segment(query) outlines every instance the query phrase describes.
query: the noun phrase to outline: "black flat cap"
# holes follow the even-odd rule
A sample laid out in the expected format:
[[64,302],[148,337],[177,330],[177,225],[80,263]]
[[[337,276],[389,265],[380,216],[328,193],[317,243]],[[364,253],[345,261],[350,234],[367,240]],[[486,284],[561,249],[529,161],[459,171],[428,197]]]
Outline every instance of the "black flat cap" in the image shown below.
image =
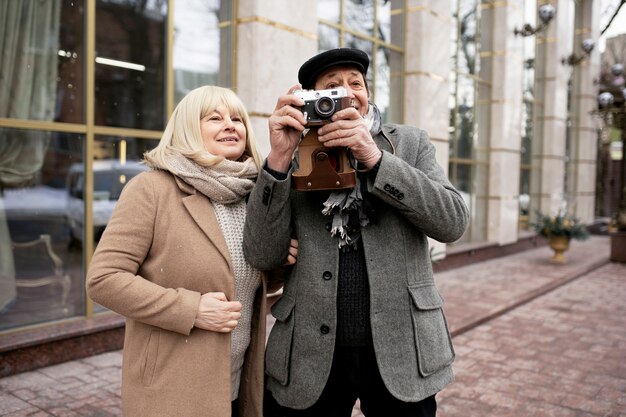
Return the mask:
[[358,49],[348,48],[338,48],[323,52],[307,60],[300,68],[298,74],[298,79],[304,90],[314,88],[317,77],[323,72],[332,67],[337,66],[352,66],[357,68],[365,78],[369,64],[369,56],[363,51]]

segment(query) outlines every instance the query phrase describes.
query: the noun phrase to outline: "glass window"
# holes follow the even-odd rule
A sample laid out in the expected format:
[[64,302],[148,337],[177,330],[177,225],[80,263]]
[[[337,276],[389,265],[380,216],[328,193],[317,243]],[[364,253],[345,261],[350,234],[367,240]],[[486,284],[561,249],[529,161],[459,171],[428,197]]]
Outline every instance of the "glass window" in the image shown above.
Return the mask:
[[487,231],[488,163],[489,109],[491,86],[486,80],[490,80],[489,65],[482,65],[478,52],[482,46],[489,50],[488,39],[480,39],[477,28],[481,27],[480,0],[461,0],[453,2],[452,27],[451,37],[452,47],[450,86],[450,149],[449,172],[451,181],[461,192],[470,211],[470,224],[465,234],[458,242],[476,242],[485,240]]
[[340,34],[339,30],[325,25],[320,25],[318,32],[318,49],[320,52],[341,47],[340,46]]
[[459,9],[457,15],[457,27],[458,33],[455,37],[459,40],[459,45],[455,48],[459,51],[457,59],[458,71],[469,74],[476,74],[477,70],[476,66],[477,62],[477,34],[476,30],[477,26],[477,17],[478,9],[476,4],[476,0],[463,0],[459,2]]
[[156,130],[161,130],[164,126],[165,60],[167,0],[142,1],[138,0],[96,0],[96,57],[95,80],[95,120],[97,125]]
[[33,120],[79,122],[83,121],[83,79],[82,75],[83,47],[83,1],[70,2],[58,0],[52,0],[44,2],[24,1],[3,1],[0,10],[0,24],[3,42],[0,42],[0,54],[3,63],[0,69],[0,117]]
[[336,0],[317,0],[317,14],[318,18],[331,22],[336,23],[340,23],[340,15],[341,3]]
[[[523,41],[524,67],[523,68],[523,93],[521,143],[519,201],[519,228],[526,231],[529,227],[529,221],[531,202],[531,175],[532,163],[533,121],[533,109],[535,102],[535,90],[534,86],[535,76],[535,41],[534,37],[526,37]],[[524,21],[534,26],[536,22],[536,9],[537,5],[536,1],[530,0],[525,1]]]
[[74,250],[70,243],[67,212],[68,193],[67,174],[70,166],[81,161],[83,137],[76,134],[1,128],[0,136],[0,330],[4,330],[84,314],[84,285],[82,252]]
[[[85,301],[85,260],[98,241],[124,186],[146,166],[138,164],[145,152],[155,147],[167,116],[165,105],[171,98],[174,103],[190,89],[206,84],[232,86],[233,12],[236,2],[227,0],[95,0],[95,27],[87,27],[86,0],[0,1],[0,55],[3,64],[0,68],[0,331],[89,314]],[[85,169],[93,166],[92,223],[86,224]],[[173,39],[173,68],[167,68],[166,52],[168,39]],[[87,92],[85,75],[88,68],[94,68],[95,86]],[[88,126],[85,109],[93,101],[95,124]],[[87,52],[87,33],[95,33],[95,50]],[[170,3],[177,10],[172,27],[167,26]],[[93,144],[91,163],[84,159],[86,143]],[[85,243],[85,235],[94,236],[95,243]],[[87,53],[95,57],[95,62],[86,62]],[[12,119],[26,119],[27,129],[23,124]],[[33,121],[46,121],[45,127]]]
[[374,37],[374,21],[375,17],[374,0],[344,0],[343,20],[347,30],[358,32],[370,37]]
[[383,42],[389,43],[400,47],[404,47],[405,26],[405,17],[404,10],[405,4],[404,0],[377,1],[378,6],[377,15],[379,36],[380,36]]
[[404,54],[402,50],[404,33],[404,18],[405,0],[326,0],[318,2],[318,17],[320,21],[318,32],[319,50],[323,51],[339,47],[357,48],[366,52],[370,58],[370,66],[366,75],[371,101],[376,103],[385,122],[403,122],[403,92]]
[[[179,102],[188,92],[202,85],[217,85],[227,87],[231,86],[230,56],[231,52],[231,25],[220,26],[221,21],[229,21],[231,8],[230,2],[215,0],[188,0],[174,2],[174,28],[173,61],[175,88],[175,103]],[[220,3],[229,5],[221,8]],[[197,41],[202,38],[202,42]]]
[[[112,212],[124,186],[135,176],[148,169],[142,162],[144,153],[154,148],[158,144],[157,140],[131,138],[122,138],[114,136],[97,136],[94,153],[95,159],[92,166],[94,187],[93,194],[93,235],[97,244],[110,218]],[[83,198],[85,185],[84,170],[84,163],[71,165],[68,176],[69,186],[68,214],[71,240],[75,243],[83,243],[85,234],[84,225],[85,202]]]

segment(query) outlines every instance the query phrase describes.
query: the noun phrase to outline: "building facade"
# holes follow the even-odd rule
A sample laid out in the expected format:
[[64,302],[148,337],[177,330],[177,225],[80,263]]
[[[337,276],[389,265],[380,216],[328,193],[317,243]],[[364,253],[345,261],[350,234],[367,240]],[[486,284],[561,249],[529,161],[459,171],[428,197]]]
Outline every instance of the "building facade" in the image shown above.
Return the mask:
[[[248,107],[263,155],[269,151],[267,121],[279,96],[297,82],[297,68],[316,52],[336,47],[356,47],[365,50],[373,61],[367,76],[372,96],[387,122],[410,124],[427,130],[436,149],[438,159],[470,207],[471,221],[466,235],[450,246],[432,242],[435,256],[487,244],[510,245],[532,234],[527,230],[534,211],[553,212],[563,206],[587,223],[594,220],[598,124],[591,114],[597,103],[594,79],[599,71],[599,54],[581,52],[580,41],[599,38],[599,3],[591,0],[520,0],[505,2],[493,0],[324,0],[300,2],[285,0],[33,0],[0,0],[0,247],[0,353],[15,348],[14,338],[43,327],[92,322],[108,312],[87,300],[84,287],[86,267],[124,184],[144,168],[138,164],[144,152],[155,146],[176,103],[190,90],[205,83],[233,88]],[[536,10],[544,4],[553,4],[556,14],[546,27],[529,37],[518,33],[525,23],[540,28]]]

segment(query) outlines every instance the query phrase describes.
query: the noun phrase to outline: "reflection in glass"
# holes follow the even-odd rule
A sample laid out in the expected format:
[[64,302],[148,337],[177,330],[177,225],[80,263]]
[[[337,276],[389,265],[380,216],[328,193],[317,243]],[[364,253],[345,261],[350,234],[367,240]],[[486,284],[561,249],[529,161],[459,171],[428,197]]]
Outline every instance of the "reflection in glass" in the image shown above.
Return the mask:
[[[202,85],[217,85],[227,87],[231,84],[229,67],[231,50],[230,45],[230,26],[220,29],[220,22],[231,20],[231,7],[220,7],[225,3],[230,4],[230,2],[215,0],[176,0],[174,4],[174,28],[173,63],[175,82],[175,105],[189,92]],[[202,42],[197,41],[202,38]]]
[[378,0],[377,2],[378,6],[377,17],[379,23],[378,34],[384,41],[400,47],[404,47],[405,25],[404,27],[405,17],[404,13],[405,5],[405,0]]
[[[535,40],[531,37],[525,37],[523,43],[524,62],[523,77],[523,92],[521,141],[520,174],[519,209],[520,220],[519,224],[521,229],[528,229],[531,203],[531,178],[532,162],[533,132],[534,128],[533,119],[534,114],[533,111],[535,100],[534,84],[535,80]],[[529,0],[525,2],[524,15],[524,21],[534,26],[536,22],[536,9],[537,5],[536,1]]]
[[339,23],[340,17],[340,7],[341,3],[337,0],[317,0],[317,14],[318,18],[329,21],[335,23]]
[[459,0],[452,2],[453,9],[451,38],[452,46],[449,105],[450,113],[450,161],[449,170],[451,181],[461,191],[470,211],[470,224],[467,232],[459,242],[474,242],[486,239],[487,227],[487,195],[488,173],[487,163],[488,157],[489,119],[490,115],[487,106],[477,107],[477,96],[487,103],[490,96],[490,86],[481,80],[489,76],[487,71],[480,72],[480,63],[478,53],[479,2],[475,0]]
[[71,123],[84,123],[85,119],[84,108],[84,67],[85,63],[84,42],[84,0],[62,1],[61,14],[62,19],[58,54],[58,71],[55,121]]
[[162,130],[164,126],[164,100],[165,36],[167,8],[167,0],[142,1],[138,0],[96,0],[96,26],[95,111],[95,119],[97,125],[157,130]]
[[340,45],[340,35],[338,30],[320,23],[318,30],[318,50],[321,52],[332,49],[338,48]]
[[[403,122],[403,88],[404,54],[394,48],[403,46],[405,0],[323,0],[318,2],[318,15],[320,22],[318,29],[318,48],[320,52],[338,47],[355,48],[365,51],[370,59],[370,65],[366,77],[371,101],[375,102],[381,111],[381,116],[385,122]],[[342,30],[329,26],[327,22],[337,23]],[[339,9],[343,3],[343,14]]]
[[347,29],[362,33],[373,38],[374,34],[374,0],[345,0],[344,3],[343,18],[343,22]]
[[376,77],[374,97],[377,105],[385,122],[387,120],[388,112],[390,105],[391,70],[390,65],[391,56],[389,49],[380,47],[377,49],[376,70]]
[[473,195],[472,180],[472,169],[471,165],[463,164],[458,164],[456,167],[455,186],[462,196],[464,200],[471,213]]
[[457,129],[457,157],[467,159],[471,159],[474,146],[474,133],[473,128],[474,126],[473,121],[474,115],[472,107],[462,103],[458,106]]
[[[388,97],[389,106],[386,110],[383,116],[383,120],[386,122],[401,123],[403,119],[404,99],[403,93],[404,89],[404,61],[402,53],[389,50],[390,63],[389,70],[389,86]],[[377,103],[381,98],[381,92],[377,92],[376,97]]]
[[477,74],[477,48],[476,39],[477,35],[476,31],[477,25],[477,6],[475,0],[464,0],[460,1],[458,15],[458,37],[459,41],[457,63],[458,66],[457,71],[470,74]]
[[85,139],[79,135],[42,131],[31,131],[15,129],[0,129],[0,330],[80,315],[84,314],[84,302],[82,252],[71,247],[67,218],[67,200],[66,175],[71,164],[81,160],[81,144]]
[[[351,35],[353,34],[346,33],[345,35],[344,46],[348,48],[354,48],[359,49],[367,53],[371,63],[373,63],[373,44],[371,41],[358,37]],[[372,79],[374,70],[373,65],[370,65],[368,72],[366,76],[371,92],[373,85],[373,81]]]
[[[136,175],[148,169],[141,163],[144,153],[156,147],[158,140],[97,136],[94,153],[96,159],[93,163],[94,182],[93,199],[93,216],[94,238],[97,243],[110,219],[113,210],[124,186]],[[83,163],[71,166],[68,177],[69,185],[68,215],[70,226],[70,233],[74,243],[81,243],[84,238],[84,217],[85,203],[83,198],[85,184]]]
[[[69,47],[69,39],[73,35],[70,28],[61,29],[61,10],[68,13],[68,21],[76,16],[77,7],[62,6],[62,0],[51,0],[42,2],[3,1],[0,10],[0,27],[2,31],[0,46],[0,55],[2,59],[0,70],[0,117],[50,121],[58,119],[56,104],[58,99],[63,100],[64,84],[61,78],[67,76],[66,60],[76,58],[78,52],[71,47],[71,52],[64,49]],[[59,74],[59,69],[65,70],[63,74]]]
[[[387,43],[391,43],[391,1],[386,1],[376,0],[378,27],[377,26],[378,35],[382,41]],[[395,18],[394,23],[399,23],[397,18],[396,20]]]

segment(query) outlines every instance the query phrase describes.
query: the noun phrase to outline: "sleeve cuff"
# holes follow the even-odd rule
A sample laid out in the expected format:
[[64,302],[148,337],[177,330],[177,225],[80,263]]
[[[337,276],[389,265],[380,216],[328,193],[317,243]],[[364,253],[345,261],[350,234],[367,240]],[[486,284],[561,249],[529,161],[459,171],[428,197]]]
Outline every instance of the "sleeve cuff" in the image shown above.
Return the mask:
[[284,181],[288,176],[288,172],[286,173],[281,172],[270,169],[267,165],[267,161],[263,167],[266,172],[267,172],[277,180],[280,181]]

